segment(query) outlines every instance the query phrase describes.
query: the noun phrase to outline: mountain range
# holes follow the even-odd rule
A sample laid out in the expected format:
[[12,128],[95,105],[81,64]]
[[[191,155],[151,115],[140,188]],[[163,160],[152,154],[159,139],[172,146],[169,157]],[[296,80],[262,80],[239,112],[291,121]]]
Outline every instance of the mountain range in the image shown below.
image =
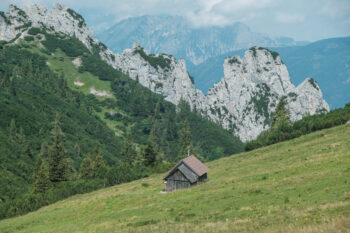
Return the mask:
[[132,49],[127,49],[121,54],[115,54],[102,43],[96,39],[85,23],[84,19],[74,11],[57,3],[49,12],[45,7],[37,5],[28,6],[22,10],[14,6],[10,6],[8,15],[3,15],[0,30],[1,40],[16,40],[25,36],[25,30],[32,26],[40,27],[43,25],[56,31],[76,38],[82,42],[89,50],[96,51],[102,59],[114,68],[121,71],[152,91],[165,97],[165,100],[177,105],[183,100],[189,104],[192,110],[197,112],[204,117],[219,124],[226,129],[231,131],[243,141],[247,141],[255,138],[264,130],[268,129],[271,117],[280,99],[284,96],[289,96],[289,104],[292,120],[298,120],[305,114],[314,114],[329,109],[328,105],[323,99],[321,90],[313,79],[307,79],[297,87],[291,83],[287,68],[276,52],[260,47],[253,47],[246,52],[244,58],[234,57],[227,58],[224,63],[225,76],[219,84],[214,86],[206,95],[196,88],[193,81],[186,68],[185,59],[176,60],[172,55],[159,54],[155,55],[149,53],[135,42]]
[[255,46],[266,47],[278,52],[288,68],[292,82],[299,85],[307,76],[316,80],[324,91],[324,97],[332,109],[341,107],[350,100],[350,94],[348,90],[350,86],[350,62],[348,54],[350,54],[350,38],[335,38],[318,41],[312,43],[297,41],[287,37],[273,38],[263,34],[252,31],[248,26],[242,23],[237,23],[222,27],[217,26],[198,28],[193,28],[187,20],[178,16],[166,16],[143,16],[126,19],[119,22],[97,35],[112,51],[119,53],[128,48],[136,41],[151,53],[163,53],[170,54],[179,59],[184,58],[189,72],[195,80],[196,87],[204,93],[224,76],[223,68],[224,58],[231,56],[243,56],[246,49]]
[[178,58],[183,58],[188,62],[197,65],[212,57],[236,50],[251,47],[257,45],[264,47],[288,46],[307,43],[308,42],[297,42],[288,37],[284,37],[272,38],[265,34],[254,32],[246,25],[242,23],[235,23],[224,27],[214,26],[198,28],[194,28],[185,18],[179,16],[159,15],[134,17],[123,20],[115,24],[105,31],[100,32],[97,37],[107,45],[114,52],[120,53],[125,49],[131,47],[134,42],[141,44],[145,49],[151,53],[163,53],[170,54]]

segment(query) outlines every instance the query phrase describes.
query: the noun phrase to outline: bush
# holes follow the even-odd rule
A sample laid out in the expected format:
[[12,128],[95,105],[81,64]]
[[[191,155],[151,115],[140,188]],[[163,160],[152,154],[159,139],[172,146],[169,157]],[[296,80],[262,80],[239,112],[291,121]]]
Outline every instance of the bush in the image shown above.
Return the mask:
[[150,54],[151,55],[147,55],[142,47],[134,51],[134,54],[138,53],[140,56],[152,66],[157,69],[160,67],[163,69],[167,70],[170,69],[171,60],[163,55],[158,55],[158,56]]
[[76,38],[71,37],[67,38],[61,38],[57,35],[50,34],[45,32],[45,34],[46,40],[42,42],[45,47],[51,53],[55,52],[55,50],[59,48],[60,49],[68,56],[73,57],[81,56],[85,53],[90,53],[88,49]]
[[34,37],[32,36],[25,36],[24,39],[25,41],[30,42],[30,41],[34,41]]
[[38,35],[36,34],[41,33],[41,29],[39,28],[33,27],[28,30],[28,34],[33,35]]

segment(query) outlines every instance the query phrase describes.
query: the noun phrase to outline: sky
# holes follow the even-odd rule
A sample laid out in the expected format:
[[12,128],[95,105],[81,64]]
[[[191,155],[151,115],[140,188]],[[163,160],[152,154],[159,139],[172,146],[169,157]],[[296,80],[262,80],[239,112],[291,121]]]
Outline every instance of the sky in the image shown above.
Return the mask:
[[91,29],[96,32],[101,32],[119,21],[130,17],[134,17],[144,15],[177,15],[185,17],[194,27],[223,26],[237,22],[242,22],[249,26],[253,31],[263,33],[273,37],[282,36],[287,36],[299,41],[314,41],[328,38],[350,36],[350,0],[295,0],[291,1],[285,0],[73,0],[4,0],[0,0],[0,10],[6,12],[9,4],[14,4],[18,6],[37,4],[45,5],[50,9],[56,1],[73,9],[82,15]]

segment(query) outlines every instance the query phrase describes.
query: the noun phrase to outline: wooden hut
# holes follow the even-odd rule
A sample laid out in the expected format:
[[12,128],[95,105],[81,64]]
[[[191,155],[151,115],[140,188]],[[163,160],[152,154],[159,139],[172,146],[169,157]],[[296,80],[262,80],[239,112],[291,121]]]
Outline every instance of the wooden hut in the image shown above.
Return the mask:
[[204,164],[193,155],[192,155],[183,159],[176,164],[168,173],[164,178],[165,190],[166,192],[173,191],[180,189],[187,188],[194,186],[202,182],[206,182],[208,180],[207,173],[209,170]]

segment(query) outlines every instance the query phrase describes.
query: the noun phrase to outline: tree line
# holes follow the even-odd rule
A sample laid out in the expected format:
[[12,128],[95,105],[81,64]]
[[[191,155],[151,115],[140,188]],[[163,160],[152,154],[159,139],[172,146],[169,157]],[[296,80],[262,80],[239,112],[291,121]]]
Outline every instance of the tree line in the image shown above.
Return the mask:
[[287,106],[288,104],[285,97],[283,97],[278,104],[272,118],[271,124],[269,129],[263,132],[254,140],[250,141],[245,144],[245,150],[249,151],[254,149],[273,144],[283,141],[292,139],[315,131],[324,129],[344,124],[350,120],[350,103],[346,104],[343,108],[332,110],[330,112],[322,111],[314,115],[306,115],[300,120],[293,122],[290,119],[290,112]]

